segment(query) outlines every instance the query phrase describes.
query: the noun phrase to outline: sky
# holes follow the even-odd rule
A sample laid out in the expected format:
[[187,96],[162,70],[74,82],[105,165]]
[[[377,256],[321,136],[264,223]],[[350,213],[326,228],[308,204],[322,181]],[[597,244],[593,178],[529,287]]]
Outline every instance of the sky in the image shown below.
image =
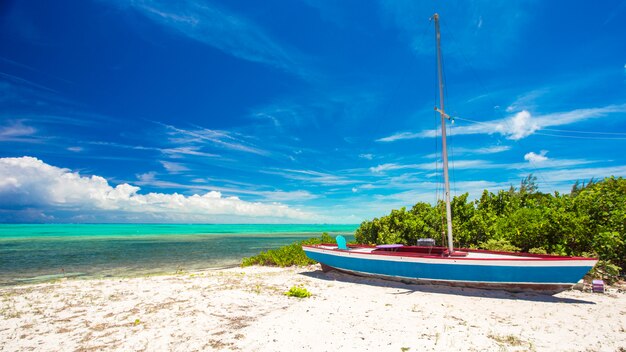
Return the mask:
[[448,127],[452,196],[468,193],[473,200],[486,189],[493,192],[515,186],[530,173],[537,177],[539,191],[568,193],[575,182],[626,174],[626,3],[619,1],[389,1],[251,1],[152,0],[0,1],[0,223],[104,223],[358,223],[419,202],[434,203],[443,196],[439,115],[434,110],[438,94],[433,13],[440,13],[445,85],[445,110],[454,120]]

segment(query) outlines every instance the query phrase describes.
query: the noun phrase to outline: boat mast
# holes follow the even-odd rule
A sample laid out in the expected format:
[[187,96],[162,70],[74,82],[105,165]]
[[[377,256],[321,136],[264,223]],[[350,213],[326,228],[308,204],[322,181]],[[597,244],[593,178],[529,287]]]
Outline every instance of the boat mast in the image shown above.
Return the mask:
[[439,112],[441,118],[442,138],[442,149],[443,165],[445,189],[446,216],[447,224],[448,249],[450,254],[454,253],[453,244],[452,221],[451,213],[450,194],[448,159],[446,137],[446,127],[445,120],[449,118],[449,116],[445,114],[444,105],[444,87],[442,69],[442,60],[440,39],[439,16],[436,12],[433,16],[436,32],[437,54],[438,78],[439,85],[440,105],[440,108],[435,107],[435,111]]

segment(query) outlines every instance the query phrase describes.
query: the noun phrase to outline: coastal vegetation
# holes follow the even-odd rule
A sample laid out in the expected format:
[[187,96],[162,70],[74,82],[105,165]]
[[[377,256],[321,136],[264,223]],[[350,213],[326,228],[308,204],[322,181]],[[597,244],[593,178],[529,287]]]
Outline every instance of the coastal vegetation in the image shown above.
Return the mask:
[[[521,251],[531,253],[597,257],[601,260],[591,274],[597,277],[602,277],[610,281],[616,279],[626,264],[626,178],[609,177],[597,182],[593,180],[583,184],[579,182],[574,184],[569,194],[539,192],[536,177],[530,175],[521,181],[519,188],[513,187],[493,193],[485,190],[479,199],[469,201],[467,193],[454,197],[451,202],[455,247],[510,251]],[[405,208],[394,210],[388,215],[361,223],[355,234],[355,242],[363,244],[381,244],[396,243],[414,246],[419,238],[434,238],[440,246],[445,244],[445,219],[443,202],[433,205],[420,201],[409,210]],[[301,244],[334,243],[334,239],[325,233],[319,238],[313,238],[276,249],[263,252],[256,256],[242,259],[242,266],[257,265],[289,266],[294,265],[308,265],[316,263],[304,255]]]
[[311,238],[274,249],[264,251],[255,256],[243,258],[241,265],[243,267],[255,265],[275,266],[284,267],[296,265],[297,266],[304,266],[317,263],[316,262],[308,258],[302,249],[302,245],[328,243],[334,243],[336,240],[327,233],[323,233],[320,238]]
[[[609,177],[597,182],[592,180],[585,184],[575,183],[569,194],[539,192],[536,177],[530,175],[522,180],[519,188],[512,187],[493,193],[485,190],[479,199],[469,202],[467,193],[454,197],[451,203],[455,247],[527,252],[531,253],[582,256],[596,256],[601,260],[596,270],[609,277],[614,277],[626,263],[626,179]],[[418,238],[434,238],[441,246],[444,242],[445,215],[443,201],[435,205],[419,202],[410,209],[392,210],[389,215],[363,222],[355,234],[356,242],[368,244],[397,243],[414,246]]]

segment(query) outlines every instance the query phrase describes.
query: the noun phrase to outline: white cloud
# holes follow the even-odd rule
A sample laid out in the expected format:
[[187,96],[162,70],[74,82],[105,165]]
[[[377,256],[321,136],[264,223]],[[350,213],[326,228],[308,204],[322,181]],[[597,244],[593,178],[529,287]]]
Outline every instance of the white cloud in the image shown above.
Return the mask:
[[622,113],[626,112],[626,104],[619,105],[609,105],[604,107],[596,108],[577,109],[572,111],[552,113],[550,114],[539,116],[537,119],[537,123],[542,127],[547,127],[565,125],[590,119],[603,117],[615,113]]
[[173,173],[179,173],[183,171],[187,171],[190,169],[185,166],[179,163],[172,162],[166,161],[159,161],[162,165],[168,172]]
[[[143,186],[147,186],[159,188],[180,189],[197,192],[206,191],[215,191],[228,194],[239,195],[252,196],[256,198],[260,198],[265,202],[291,202],[296,203],[319,198],[319,196],[304,190],[296,190],[292,191],[276,190],[271,191],[259,190],[257,188],[267,188],[267,186],[240,182],[225,179],[203,178],[192,179],[191,184],[187,184],[161,180],[158,179],[155,171],[136,175],[137,179],[136,184]],[[214,184],[225,184],[228,186],[218,186]]]
[[152,182],[156,180],[156,172],[149,172],[145,173],[136,175],[137,179],[141,182],[144,183],[148,183]]
[[518,96],[515,101],[506,108],[506,112],[509,113],[518,112],[524,110],[534,109],[536,106],[536,101],[541,97],[549,93],[553,89],[545,88],[539,88],[541,89],[536,89]]
[[[494,154],[504,152],[509,150],[512,148],[509,146],[505,146],[499,145],[501,146],[495,145],[497,146],[492,146],[477,148],[472,148],[456,147],[450,150],[455,155],[466,155],[477,154],[481,155],[490,154]],[[434,153],[423,156],[429,158],[437,158],[441,156],[441,153]]]
[[[433,204],[442,199],[443,195],[441,191],[442,185],[437,182],[409,180],[402,180],[402,186],[395,188],[401,191],[395,193],[374,195],[374,197],[378,202],[377,206],[382,209],[387,208],[392,209],[396,209],[403,206],[410,208],[417,202],[425,202]],[[509,182],[497,182],[480,180],[474,181],[465,181],[453,182],[451,192],[453,196],[458,196],[464,193],[469,193],[469,199],[471,200],[479,198],[485,189],[492,192],[496,192],[501,189],[506,189],[512,184]],[[520,182],[515,179],[515,183]]]
[[[468,125],[454,127],[454,135],[490,134],[497,133],[506,137],[507,139],[516,140],[522,139],[532,134],[543,127],[537,118],[533,118],[529,112],[524,110],[519,112],[512,116],[507,118],[485,122],[480,122]],[[433,137],[437,136],[437,131],[431,130],[427,130],[415,134],[421,137]],[[457,119],[463,120],[461,117]]]
[[[400,132],[390,136],[381,138],[376,140],[376,142],[393,142],[398,140],[413,139],[418,138],[427,137],[427,136],[422,133]],[[432,136],[428,135],[428,138]]]
[[542,163],[547,161],[549,157],[545,157],[548,151],[546,150],[542,150],[539,155],[533,152],[530,152],[524,155],[524,160],[526,160],[530,162],[531,163]]
[[360,154],[359,157],[364,159],[371,160],[372,160],[374,156],[372,155],[374,154]]
[[58,93],[58,92],[50,88],[36,83],[18,76],[2,72],[0,72],[0,77],[16,83],[20,86],[25,86],[54,93]]
[[[134,219],[138,221],[147,220],[169,222],[201,222],[214,221],[222,216],[241,221],[275,221],[290,222],[315,221],[315,215],[277,203],[248,202],[235,197],[224,197],[220,192],[212,191],[206,193],[187,196],[175,193],[171,194],[157,193],[139,194],[140,188],[126,183],[112,187],[102,176],[82,176],[78,173],[65,169],[49,165],[38,159],[29,156],[19,158],[0,158],[0,206],[4,205],[7,209],[38,208],[45,212],[68,212],[75,215],[88,214],[116,214],[118,220]],[[139,176],[145,179],[155,178],[153,173]]]
[[612,166],[589,168],[572,168],[568,169],[564,168],[560,168],[555,170],[550,170],[542,171],[539,178],[539,183],[549,183],[551,184],[565,182],[570,188],[575,180],[589,180],[593,178],[597,180],[601,180],[605,177],[613,176],[620,177],[626,177],[626,165],[620,165],[618,166]]
[[[267,151],[257,148],[244,140],[245,136],[238,135],[227,131],[206,129],[207,128],[198,128],[194,130],[187,130],[169,125],[164,125],[169,131],[170,141],[177,144],[203,144],[207,142],[224,149],[249,153],[266,156],[271,154]],[[205,156],[204,153],[197,152],[197,147],[182,146],[177,148],[163,150],[165,152]],[[212,153],[207,156],[215,156]]]
[[[548,127],[566,125],[591,119],[603,117],[615,113],[622,113],[626,112],[626,104],[620,105],[610,105],[598,108],[577,109],[571,111],[554,113],[532,117],[528,111],[521,111],[512,117],[505,119],[482,124],[483,128],[479,133],[492,133],[496,132],[505,136],[509,139],[516,140],[522,139],[544,128]],[[465,133],[461,128],[455,130],[456,135]]]
[[[538,183],[540,191],[545,192],[551,192],[558,191],[562,193],[569,193],[573,185],[577,181],[581,181],[586,182],[592,179],[598,181],[610,176],[621,177],[626,177],[626,165],[618,165],[616,166],[595,167],[585,168],[574,168],[560,167],[549,170],[543,170],[539,173],[535,173],[538,178]],[[527,176],[529,172],[521,172],[517,175],[520,179]]]
[[[405,164],[387,163],[378,165],[374,167],[370,167],[369,171],[376,174],[381,174],[390,171],[397,170],[412,169],[428,171],[440,169],[442,168],[441,162],[428,162],[430,163],[412,164]],[[492,164],[484,160],[459,160],[455,161],[450,161],[450,166],[456,169],[474,169],[497,168],[502,166],[500,165]]]
[[[321,90],[317,89],[299,92],[282,97],[264,105],[253,108],[250,115],[257,120],[262,116],[270,116],[279,122],[278,126],[275,124],[254,124],[255,135],[259,134],[261,128],[267,129],[267,133],[276,133],[277,126],[283,134],[290,134],[292,126],[298,129],[322,129],[330,123],[340,127],[346,124],[363,123],[359,119],[364,116],[369,116],[382,102],[382,96],[374,94],[371,87],[364,86],[342,85],[336,85],[331,89],[326,88]],[[354,138],[350,136],[344,135],[343,139],[351,144],[355,143]],[[289,140],[299,141],[299,137],[291,134]],[[332,121],[328,120],[332,115]]]
[[154,0],[120,0],[116,2],[123,7],[131,7],[151,20],[182,35],[213,47],[237,58],[269,65],[288,72],[304,75],[302,66],[295,63],[293,59],[297,54],[283,46],[269,36],[263,29],[244,17],[204,1],[184,0],[174,2]]
[[357,183],[356,181],[332,174],[309,170],[281,169],[283,170],[262,170],[261,172],[268,174],[278,175],[291,180],[295,180],[324,185],[344,185]]
[[369,170],[373,173],[381,173],[385,171],[395,170],[402,169],[410,168],[410,166],[408,165],[403,165],[392,163],[384,163],[386,164],[381,164],[374,167],[370,167]]
[[36,129],[30,126],[24,125],[22,120],[16,121],[8,121],[5,126],[0,126],[0,142],[11,141],[32,141],[31,137],[36,133]]
[[[534,117],[526,110],[521,111],[512,116],[506,118],[484,122],[468,121],[472,124],[461,126],[454,127],[454,135],[493,134],[500,134],[511,140],[519,140],[527,137],[544,128],[556,126],[566,125],[591,119],[604,117],[610,114],[626,112],[626,104],[619,105],[610,105],[598,108],[577,109],[570,111],[547,114]],[[434,130],[425,130],[417,133],[409,132],[403,132],[376,140],[382,142],[390,142],[403,139],[430,138],[438,136],[438,131]],[[460,116],[457,120],[464,120]]]
[[307,191],[301,190],[297,190],[295,191],[263,191],[257,192],[258,195],[263,196],[265,200],[273,202],[299,202],[318,198],[318,196],[311,193]]
[[512,117],[496,125],[496,131],[505,136],[509,139],[516,140],[522,139],[532,134],[540,128],[536,121],[533,120],[529,112],[524,110],[524,111],[519,112]]
[[468,148],[458,147],[453,149],[455,155],[464,154],[494,154],[510,150],[512,148],[509,146],[487,146],[489,147],[473,148]]
[[[495,154],[505,152],[512,149],[507,145],[493,145],[493,146],[478,148],[469,148],[457,147],[453,149],[450,149],[450,152],[454,152],[454,155],[465,155],[478,154],[482,155],[489,154]],[[434,154],[429,154],[424,157],[431,158],[439,157],[442,153],[432,153]]]
[[502,152],[510,150],[512,148],[509,146],[504,146],[500,145],[502,146],[495,146],[480,148],[473,150],[469,151],[470,153],[483,154],[493,154]]
[[178,158],[182,155],[188,155],[206,157],[219,157],[219,155],[204,152],[200,151],[198,147],[178,147],[176,148],[169,148],[161,149],[162,152],[167,155],[174,158]]

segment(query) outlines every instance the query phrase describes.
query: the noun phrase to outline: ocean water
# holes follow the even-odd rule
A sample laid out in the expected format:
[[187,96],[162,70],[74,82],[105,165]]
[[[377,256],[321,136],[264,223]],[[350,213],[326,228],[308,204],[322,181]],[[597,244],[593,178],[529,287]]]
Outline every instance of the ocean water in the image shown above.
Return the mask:
[[225,225],[217,224],[201,225],[149,224],[0,224],[0,285],[39,282],[70,276],[89,278],[96,277],[116,277],[166,273],[181,270],[187,271],[238,265],[243,257],[255,255],[260,252],[311,237],[318,237],[324,232],[334,235],[342,234],[351,239],[358,225]]

